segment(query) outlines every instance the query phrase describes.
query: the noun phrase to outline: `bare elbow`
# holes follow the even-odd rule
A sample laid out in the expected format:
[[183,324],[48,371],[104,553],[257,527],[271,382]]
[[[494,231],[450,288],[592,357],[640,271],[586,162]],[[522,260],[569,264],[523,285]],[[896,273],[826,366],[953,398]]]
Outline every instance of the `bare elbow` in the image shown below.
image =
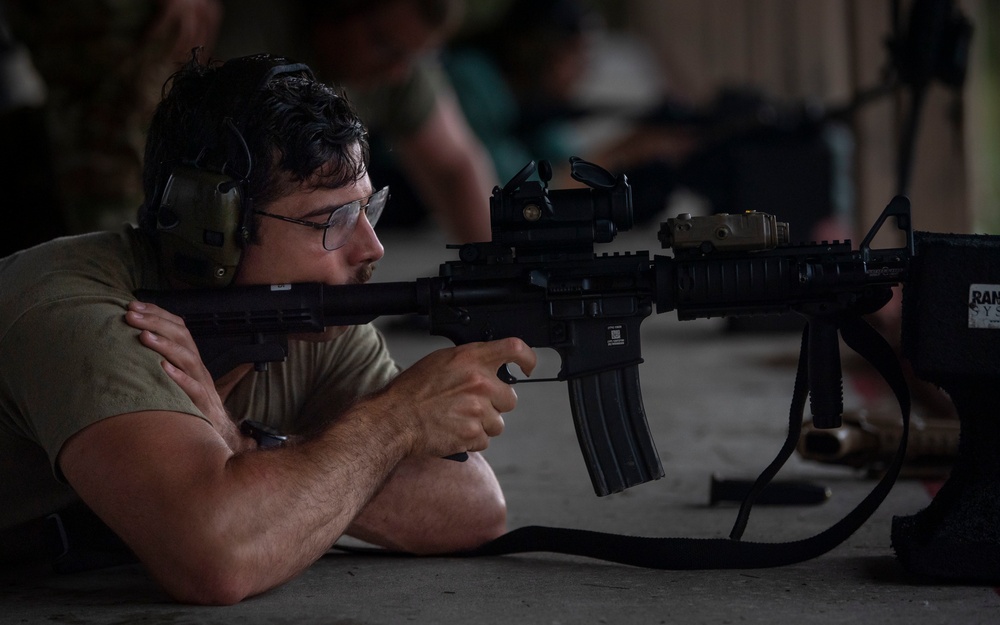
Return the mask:
[[507,508],[502,497],[488,510],[484,511],[479,523],[470,534],[468,538],[469,545],[468,549],[476,548],[486,543],[499,537],[507,531]]
[[225,571],[216,566],[211,566],[206,570],[201,570],[196,573],[186,572],[161,572],[152,574],[164,589],[175,601],[185,604],[223,606],[234,605],[254,594],[246,584],[242,582],[238,573]]
[[236,604],[277,584],[269,584],[258,575],[260,567],[239,556],[236,549],[223,546],[217,548],[186,548],[184,554],[174,554],[157,562],[145,562],[147,570],[154,579],[175,601],[186,604],[224,606]]
[[507,508],[504,493],[483,460],[482,469],[488,487],[482,489],[475,505],[465,507],[470,513],[456,520],[452,525],[456,531],[451,537],[453,542],[445,548],[438,551],[464,551],[471,550],[499,537],[507,531]]
[[167,589],[168,594],[179,603],[194,605],[215,606],[230,606],[238,603],[250,595],[239,592],[237,589],[214,587],[196,587],[192,585],[187,588],[173,590]]
[[474,513],[454,519],[447,529],[428,536],[411,546],[410,552],[420,555],[436,555],[473,550],[505,533],[507,529],[507,510],[504,498],[500,496],[487,502],[480,502]]

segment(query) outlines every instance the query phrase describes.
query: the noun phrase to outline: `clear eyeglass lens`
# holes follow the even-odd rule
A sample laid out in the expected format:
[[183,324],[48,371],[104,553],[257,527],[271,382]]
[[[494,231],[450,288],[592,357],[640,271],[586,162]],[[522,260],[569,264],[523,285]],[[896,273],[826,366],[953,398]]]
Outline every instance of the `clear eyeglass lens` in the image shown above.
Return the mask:
[[324,248],[330,252],[341,247],[345,244],[353,232],[360,211],[361,201],[356,201],[339,208],[333,213],[327,223],[327,227],[324,232]]
[[[324,232],[324,248],[330,252],[343,246],[354,232],[362,207],[363,200],[357,200],[339,208],[331,214]],[[367,199],[367,204],[364,209],[370,225],[374,227],[382,213],[389,197],[389,187],[384,187]]]
[[384,187],[371,197],[365,210],[366,216],[371,226],[375,227],[390,197],[389,191],[389,187]]

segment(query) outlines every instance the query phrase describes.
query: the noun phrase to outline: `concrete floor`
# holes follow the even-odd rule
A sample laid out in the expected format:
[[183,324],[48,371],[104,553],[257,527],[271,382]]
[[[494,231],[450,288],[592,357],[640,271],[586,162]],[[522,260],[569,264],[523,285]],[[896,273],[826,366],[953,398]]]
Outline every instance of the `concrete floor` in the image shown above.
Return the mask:
[[[840,547],[814,560],[780,568],[718,571],[657,571],[544,553],[476,559],[379,557],[332,551],[297,579],[269,593],[223,609],[171,604],[138,567],[128,566],[63,577],[40,570],[0,572],[0,623],[313,623],[338,624],[455,623],[751,623],[904,622],[910,624],[995,622],[1000,599],[995,588],[932,583],[912,578],[898,563],[890,547],[890,518],[915,512],[930,502],[925,483],[909,479],[898,483],[874,517]],[[710,475],[753,479],[782,444],[798,346],[796,334],[730,334],[719,320],[680,322],[670,314],[647,319],[642,336],[645,362],[640,368],[646,410],[666,474],[664,478],[606,498],[595,498],[577,445],[564,383],[519,385],[520,407],[506,417],[507,430],[487,451],[507,494],[510,527],[538,524],[647,536],[725,537],[736,517],[736,506],[708,506]],[[808,462],[794,455],[778,479],[807,479],[829,487],[833,496],[823,505],[800,507],[756,507],[743,539],[772,542],[808,537],[835,523],[870,490],[874,482],[850,469]],[[438,262],[453,258],[433,231],[415,237],[389,231],[383,237],[388,253],[375,279],[387,281],[435,274]],[[381,322],[400,363],[408,364],[447,341]],[[612,249],[657,251],[655,230],[621,235]],[[541,368],[554,372],[559,365],[554,354],[541,351]],[[847,408],[858,407],[862,399],[846,384]]]

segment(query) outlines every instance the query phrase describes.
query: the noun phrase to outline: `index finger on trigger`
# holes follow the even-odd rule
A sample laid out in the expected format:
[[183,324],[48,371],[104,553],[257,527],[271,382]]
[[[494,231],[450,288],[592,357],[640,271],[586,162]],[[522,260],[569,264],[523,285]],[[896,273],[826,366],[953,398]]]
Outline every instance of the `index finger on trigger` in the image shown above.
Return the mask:
[[522,371],[525,375],[530,376],[537,363],[537,354],[522,340],[515,337],[510,337],[491,342],[495,350],[495,361],[497,367],[510,363],[516,364]]

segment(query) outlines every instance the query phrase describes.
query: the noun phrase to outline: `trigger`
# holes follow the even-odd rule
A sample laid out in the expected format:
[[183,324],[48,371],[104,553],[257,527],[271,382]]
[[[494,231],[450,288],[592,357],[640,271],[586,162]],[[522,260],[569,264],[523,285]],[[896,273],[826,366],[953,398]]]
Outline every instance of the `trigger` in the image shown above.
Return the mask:
[[498,368],[497,377],[503,381],[508,384],[514,384],[518,382],[517,378],[509,371],[507,363]]

